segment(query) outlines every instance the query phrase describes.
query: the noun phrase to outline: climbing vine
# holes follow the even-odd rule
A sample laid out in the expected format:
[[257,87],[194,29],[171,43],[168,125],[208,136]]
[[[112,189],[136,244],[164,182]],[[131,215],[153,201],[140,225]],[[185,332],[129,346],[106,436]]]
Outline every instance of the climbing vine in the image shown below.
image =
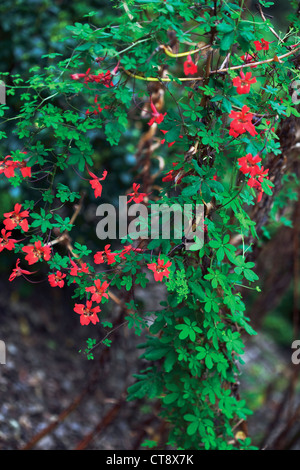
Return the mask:
[[[13,188],[21,187],[28,198],[18,200],[2,217],[0,251],[10,250],[17,266],[8,275],[11,283],[21,276],[27,282],[36,282],[45,274],[52,289],[60,289],[67,285],[73,290],[74,314],[78,320],[78,328],[101,324],[108,334],[100,343],[113,348],[115,327],[104,304],[124,301],[124,327],[132,328],[138,336],[145,333],[141,359],[149,364],[141,370],[128,390],[128,399],[160,399],[161,415],[169,425],[169,446],[181,449],[253,449],[247,431],[247,417],[251,412],[239,393],[239,375],[243,365],[244,337],[256,334],[248,317],[243,297],[244,289],[261,290],[252,254],[265,224],[257,226],[256,214],[263,213],[265,219],[276,216],[277,196],[296,177],[285,174],[282,126],[289,120],[299,118],[293,85],[299,76],[297,61],[300,49],[297,15],[292,17],[287,32],[276,32],[265,10],[272,2],[260,1],[257,12],[249,11],[245,1],[181,0],[130,0],[126,2],[112,2],[113,18],[104,28],[93,25],[93,11],[86,22],[69,26],[66,40],[76,40],[77,46],[62,59],[58,54],[47,55],[54,63],[46,68],[37,65],[28,71],[28,76],[1,74],[7,89],[7,105],[0,105],[2,148],[10,128],[20,144],[17,149],[8,149],[0,164],[0,172]],[[135,143],[136,172],[126,195],[128,209],[134,204],[143,205],[149,212],[136,218],[137,232],[123,235],[118,249],[113,240],[106,240],[102,250],[95,251],[75,239],[81,228],[77,223],[79,213],[85,205],[84,191],[101,205],[103,188],[110,185],[110,174],[101,159],[96,159],[92,136],[98,133],[112,147],[117,147],[125,137]],[[167,238],[146,236],[151,228],[150,208],[159,203],[167,209],[190,207],[203,206],[204,214],[201,220],[192,215],[190,229],[199,228],[187,249],[184,227],[174,229]],[[133,295],[136,286],[146,290],[151,282],[164,286],[165,298],[156,312],[141,311]],[[95,339],[87,337],[86,359],[92,359],[98,344]],[[18,98],[19,112],[12,116],[9,97]],[[147,439],[144,446],[153,447],[155,442]],[[79,184],[74,188],[74,177]]]

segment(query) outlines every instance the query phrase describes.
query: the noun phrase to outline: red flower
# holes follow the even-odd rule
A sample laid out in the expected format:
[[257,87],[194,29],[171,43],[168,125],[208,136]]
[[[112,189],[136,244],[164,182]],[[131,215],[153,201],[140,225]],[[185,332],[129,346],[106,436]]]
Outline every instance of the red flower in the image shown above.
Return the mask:
[[265,170],[263,166],[259,167],[258,164],[253,170],[251,176],[250,180],[249,178],[248,184],[248,185],[253,187],[258,185],[254,184],[256,183],[249,183],[249,182],[253,182],[255,181],[254,178],[257,177],[258,182],[262,182],[265,176],[266,177],[267,175],[269,170],[267,169]]
[[0,253],[5,248],[10,251],[14,249],[15,248],[15,244],[17,241],[18,240],[8,238],[11,236],[11,232],[6,232],[6,230],[2,228],[1,233],[2,237],[0,237]]
[[[256,61],[256,54],[250,55],[252,54],[246,53],[240,57],[246,64],[251,64],[251,63]],[[258,66],[256,65],[250,65],[251,68],[255,68]]]
[[75,304],[74,311],[80,315],[80,321],[81,325],[88,325],[91,321],[94,325],[95,324],[100,321],[99,320],[97,313],[101,311],[99,306],[92,308],[92,301],[88,301],[87,300],[86,305],[82,304]]
[[34,245],[26,246],[22,248],[23,251],[28,254],[24,257],[28,262],[29,265],[35,264],[37,262],[42,258],[46,261],[50,261],[49,260],[51,256],[51,247],[46,245],[42,246],[41,240],[34,242]]
[[87,73],[78,73],[72,74],[71,73],[70,78],[74,80],[79,80],[84,77],[84,83],[92,82],[99,83],[103,83],[106,87],[113,86],[113,84],[111,80],[111,72],[109,71],[104,72],[106,73],[100,73],[97,75],[89,73],[91,69],[90,68],[85,72]]
[[89,269],[86,263],[81,263],[79,267],[71,258],[70,261],[72,265],[72,267],[70,271],[70,275],[76,277],[81,273],[89,274]]
[[92,293],[92,295],[91,299],[93,302],[100,303],[102,299],[102,297],[108,298],[108,294],[106,292],[107,288],[108,290],[109,285],[105,280],[102,285],[100,279],[96,279],[94,282],[94,286],[88,287],[85,290]]
[[187,59],[184,63],[184,73],[186,76],[189,75],[193,75],[197,73],[197,66],[192,60],[191,55],[189,55],[188,54]]
[[257,165],[262,161],[258,154],[254,157],[249,153],[244,157],[238,158],[238,162],[240,166],[240,171],[244,174],[249,174],[250,177],[247,183],[250,187],[257,189],[259,192],[257,201],[259,202],[261,200],[263,191],[262,187],[262,183],[264,179],[269,179],[267,175],[268,173],[268,169],[265,170],[263,166]]
[[257,133],[254,126],[251,121],[252,121],[253,115],[252,113],[248,113],[249,109],[245,104],[241,111],[237,111],[237,112],[232,110],[228,116],[234,120],[230,124],[230,129],[229,134],[233,136],[233,137],[237,137],[241,134],[245,133],[247,130],[254,137]]
[[154,272],[154,277],[155,281],[162,281],[164,276],[168,278],[170,273],[170,272],[167,268],[171,266],[173,262],[169,261],[167,261],[164,265],[164,261],[159,257],[157,263],[151,263],[147,264],[147,267]]
[[31,177],[31,167],[29,167],[27,166],[25,161],[21,162],[20,161],[18,168],[20,168],[21,173],[24,179],[26,177]]
[[4,213],[5,220],[3,222],[7,230],[11,230],[18,226],[26,232],[28,231],[28,222],[26,218],[29,216],[29,212],[26,210],[21,212],[22,205],[18,203],[16,203],[14,207],[14,211],[8,213]]
[[79,79],[84,78],[84,82],[95,81],[94,78],[95,76],[91,74],[90,73],[90,69],[91,71],[90,67],[86,72],[87,73],[79,73],[71,74],[70,77],[71,79],[76,80],[81,80]]
[[10,155],[7,155],[4,160],[0,162],[0,174],[4,173],[4,174],[7,178],[11,178],[15,176],[15,174],[14,172],[18,165],[18,162],[17,162],[10,160]]
[[95,81],[99,83],[99,82],[103,84],[106,88],[112,87],[114,86],[112,80],[111,82],[112,75],[110,71],[109,70],[104,73],[101,73],[96,76],[93,77],[95,77]]
[[256,79],[254,76],[251,80],[251,72],[246,72],[246,74],[244,74],[242,70],[240,73],[240,77],[235,77],[233,80],[233,84],[237,89],[237,93],[240,94],[245,94],[249,93],[251,84],[256,83]]
[[154,121],[155,122],[158,124],[159,124],[163,121],[165,116],[168,113],[163,114],[158,112],[152,101],[153,100],[150,100],[150,104],[152,112],[152,117],[148,123],[149,126],[153,125]]
[[269,50],[269,46],[270,42],[267,41],[262,38],[261,40],[254,41],[254,45],[255,45],[257,51],[264,50],[266,51]]
[[57,286],[61,288],[64,286],[64,282],[63,280],[66,276],[66,274],[63,274],[59,271],[57,271],[56,274],[53,273],[48,276],[49,284],[50,282],[51,287],[55,287]]
[[94,194],[96,198],[99,197],[101,197],[102,191],[102,184],[99,182],[105,179],[108,173],[106,170],[103,171],[102,178],[99,178],[93,173],[88,169],[88,172],[92,178],[90,181],[90,184],[94,191]]
[[[258,177],[257,181],[254,177],[252,177],[249,179],[247,184],[251,187],[256,189],[260,192],[258,192],[257,202],[260,202],[261,198],[262,200],[262,195],[264,191],[262,187],[262,183],[264,179],[270,179],[266,176],[269,170],[264,170],[263,166],[262,168],[261,166],[260,173],[258,173]],[[271,187],[270,184],[269,187]]]
[[[136,250],[131,246],[133,245],[129,245],[125,247],[124,248],[119,254],[118,252],[118,256],[122,259],[125,259],[127,254],[131,252],[132,250]],[[138,250],[142,250],[140,249],[135,249]]]
[[110,247],[111,245],[109,244],[105,246],[104,251],[100,251],[95,254],[94,256],[94,260],[95,264],[101,264],[105,262],[107,262],[108,265],[113,264],[115,261],[115,257],[118,255],[114,253],[111,253]]
[[127,254],[131,252],[131,251],[136,252],[142,252],[145,250],[141,248],[135,248],[131,245],[129,245],[125,247],[124,248],[121,252],[117,253],[118,255],[121,259],[125,259]]
[[[74,73],[76,74],[72,74],[71,73],[70,78],[74,80],[79,80],[79,79],[84,77],[87,75],[84,73]],[[89,68],[88,70],[90,70]]]
[[250,173],[251,177],[252,176],[256,174],[257,163],[261,162],[261,159],[257,153],[257,155],[253,157],[252,154],[248,153],[245,157],[238,158],[238,162],[240,166],[240,171],[244,174]]
[[[19,168],[23,177],[27,177],[27,176],[31,177],[31,167],[27,167],[27,163],[25,161],[19,162],[21,161],[15,161],[11,160],[11,156],[7,155],[4,160],[0,162],[0,174],[4,173],[7,178],[11,178],[15,176],[15,169]],[[27,152],[22,152],[23,154],[27,154]]]
[[[176,170],[174,169],[170,170],[162,179],[163,182],[175,181],[178,174],[182,169],[184,167],[181,167]],[[183,175],[178,179],[177,184],[179,184],[184,175]],[[178,164],[178,162],[173,162],[172,164],[175,168]]]
[[28,275],[36,273],[37,272],[30,272],[26,270],[24,270],[19,267],[20,259],[17,259],[16,266],[16,268],[14,268],[9,278],[9,280],[10,282],[14,280],[17,277],[25,274],[29,274]]
[[[175,177],[174,174],[174,170],[170,170],[166,175],[166,176],[162,178],[162,181],[165,182],[173,181]],[[173,164],[174,166],[174,163]]]
[[133,192],[128,194],[128,196],[132,196],[131,197],[127,202],[128,205],[131,201],[133,201],[138,204],[139,203],[141,203],[147,195],[147,193],[139,193],[138,191],[141,185],[136,183],[133,183]]

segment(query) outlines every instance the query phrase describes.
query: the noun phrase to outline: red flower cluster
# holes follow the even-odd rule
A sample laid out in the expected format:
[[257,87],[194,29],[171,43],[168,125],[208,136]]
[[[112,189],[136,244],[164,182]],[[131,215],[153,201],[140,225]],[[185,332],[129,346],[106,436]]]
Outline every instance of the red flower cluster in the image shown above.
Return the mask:
[[106,179],[108,173],[105,169],[102,174],[102,178],[99,178],[93,173],[88,169],[88,171],[89,175],[93,178],[90,180],[90,184],[94,191],[94,194],[96,198],[99,197],[101,197],[102,191],[102,184],[99,182]]
[[105,262],[107,262],[108,265],[112,264],[117,261],[115,259],[117,255],[116,253],[112,253],[110,249],[111,244],[109,244],[105,246],[104,251],[98,251],[94,256],[94,260],[95,264],[101,264]]
[[6,230],[12,230],[17,227],[19,227],[26,232],[29,230],[27,218],[29,216],[29,212],[27,210],[23,211],[21,211],[22,205],[18,203],[16,203],[14,207],[14,211],[8,213],[4,213],[4,215],[5,219],[3,223],[4,223]]
[[84,77],[84,83],[92,82],[97,83],[101,83],[105,86],[107,87],[111,87],[113,86],[113,82],[111,81],[112,75],[110,71],[109,70],[104,73],[100,73],[97,75],[89,73],[91,69],[90,68],[85,72],[87,73],[78,73],[72,74],[71,73],[70,78],[74,80],[79,80]]
[[155,281],[162,281],[164,277],[168,278],[169,277],[170,271],[166,268],[169,268],[172,264],[171,260],[166,262],[165,264],[164,261],[158,257],[157,263],[151,263],[147,264],[148,268],[153,271]]
[[238,159],[238,162],[240,166],[240,171],[245,175],[249,173],[251,177],[255,175],[257,170],[257,164],[261,162],[261,159],[257,153],[257,155],[253,157],[250,153],[245,156]]
[[50,246],[46,245],[43,246],[41,241],[35,241],[33,245],[23,247],[22,250],[27,254],[25,257],[29,265],[35,264],[37,262],[42,258],[46,261],[49,261],[51,256],[51,250]]
[[264,179],[269,179],[267,175],[268,173],[268,169],[265,170],[263,166],[257,165],[261,162],[261,158],[257,155],[253,157],[250,153],[244,157],[238,158],[238,162],[240,166],[240,170],[243,174],[248,175],[248,173],[250,177],[247,183],[250,187],[256,188],[259,192],[257,201],[260,202],[262,195],[263,191],[262,187],[262,183]]
[[191,55],[189,55],[188,54],[187,59],[184,63],[184,73],[186,76],[191,75],[193,75],[197,73],[198,69],[197,70],[197,66],[192,60]]
[[136,183],[133,183],[133,192],[128,194],[129,198],[131,195],[131,197],[127,202],[128,205],[131,201],[133,201],[138,204],[139,203],[141,203],[147,195],[147,193],[140,193],[138,192],[141,185]]
[[233,78],[233,84],[237,89],[237,93],[240,94],[248,94],[250,91],[250,86],[257,81],[255,77],[251,78],[252,73],[247,71],[245,75],[242,70],[240,73],[240,77],[237,77]]
[[255,45],[257,51],[263,50],[267,51],[269,50],[269,46],[270,42],[267,41],[262,38],[261,40],[254,41],[254,45]]
[[64,280],[63,280],[66,276],[66,274],[64,274],[59,271],[58,271],[54,274],[55,273],[48,275],[48,279],[51,286],[51,287],[55,287],[57,286],[61,288],[64,286]]
[[17,241],[18,240],[8,238],[11,236],[11,232],[6,232],[6,230],[2,228],[1,233],[2,237],[0,237],[0,252],[2,252],[4,248],[5,248],[10,251],[14,249],[15,248],[15,244]]
[[70,258],[70,260],[72,267],[70,271],[70,275],[76,277],[80,274],[82,273],[89,274],[89,269],[86,263],[81,263],[80,266],[72,260]]
[[92,308],[92,301],[88,301],[87,300],[86,305],[82,304],[75,304],[74,311],[80,315],[80,321],[81,325],[88,325],[91,321],[94,325],[95,324],[100,321],[99,320],[97,313],[101,311],[99,306]]
[[102,285],[100,279],[96,279],[93,286],[85,288],[86,292],[91,292],[92,294],[91,300],[96,303],[100,303],[102,299],[102,297],[107,298],[108,298],[108,293],[106,292],[109,286],[109,285],[105,280]]
[[152,112],[152,117],[148,123],[149,127],[150,126],[154,124],[154,122],[158,124],[162,123],[165,117],[167,113],[163,114],[158,112],[151,99],[150,101],[150,104]]
[[[15,176],[15,171],[16,169],[20,169],[23,178],[24,177],[31,177],[31,167],[28,167],[26,161],[14,161],[12,160],[10,155],[7,155],[2,162],[1,160],[0,163],[0,174],[4,173],[4,174],[7,178],[11,178]],[[27,153],[25,152],[21,152],[25,154]]]
[[230,129],[229,134],[235,138],[247,131],[254,137],[257,133],[255,127],[252,123],[253,114],[247,112],[250,110],[245,104],[241,111],[237,111],[237,112],[232,110],[228,116],[234,120],[230,124]]

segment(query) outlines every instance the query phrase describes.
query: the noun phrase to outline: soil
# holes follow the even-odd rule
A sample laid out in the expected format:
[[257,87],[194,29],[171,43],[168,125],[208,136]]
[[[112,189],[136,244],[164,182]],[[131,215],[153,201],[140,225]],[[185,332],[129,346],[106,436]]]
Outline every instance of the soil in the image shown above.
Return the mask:
[[[94,360],[88,360],[85,354],[78,350],[84,351],[88,337],[98,340],[105,336],[105,331],[97,326],[91,325],[82,327],[79,322],[79,318],[72,310],[72,302],[68,289],[46,288],[32,290],[32,296],[25,301],[17,292],[18,286],[13,286],[2,283],[0,297],[1,319],[0,338],[6,343],[6,364],[0,365],[0,450],[17,450],[26,448],[47,450],[72,449],[78,448],[105,450],[130,450],[139,448],[145,437],[150,439],[156,428],[162,425],[160,419],[156,417],[155,404],[126,401],[126,390],[134,381],[133,374],[139,372],[141,350],[137,350],[135,346],[143,341],[143,337],[137,337],[133,331],[122,326],[111,335],[112,344],[110,348],[101,346],[94,351]],[[110,302],[110,317],[112,322],[120,321],[120,308]],[[43,437],[40,433],[52,425],[53,427]],[[156,296],[154,291],[150,300],[153,308]],[[14,281],[22,286],[22,278]]]
[[[0,283],[0,307],[1,311],[0,338],[6,345],[6,364],[0,364],[0,450],[32,449],[37,450],[134,450],[143,449],[142,444],[145,439],[158,439],[161,444],[161,448],[165,448],[166,430],[165,423],[158,417],[158,407],[156,403],[140,400],[132,402],[126,401],[126,390],[134,381],[133,374],[137,373],[145,366],[139,358],[143,350],[136,347],[144,341],[143,336],[136,336],[133,330],[120,326],[110,337],[112,344],[110,348],[101,346],[94,351],[94,360],[88,360],[84,352],[87,338],[94,338],[99,342],[105,335],[105,331],[98,326],[89,325],[84,327],[80,325],[78,316],[73,311],[72,289],[64,289],[33,286],[31,291],[24,293],[22,279],[16,279],[14,285],[6,282]],[[250,396],[255,413],[248,421],[250,435],[255,436],[258,443],[266,433],[282,400],[289,375],[289,357],[269,339],[260,334],[247,340],[241,379],[241,390]],[[148,311],[156,310],[162,297],[162,293],[157,283],[152,283],[150,287],[136,294],[136,300],[147,305]],[[282,414],[266,437],[266,448],[272,448],[272,444],[286,424],[289,411]],[[121,309],[111,301],[105,315],[115,326],[123,322]],[[293,443],[293,449],[300,449],[299,439]],[[299,395],[294,406],[299,406]],[[295,433],[292,425],[290,431]]]

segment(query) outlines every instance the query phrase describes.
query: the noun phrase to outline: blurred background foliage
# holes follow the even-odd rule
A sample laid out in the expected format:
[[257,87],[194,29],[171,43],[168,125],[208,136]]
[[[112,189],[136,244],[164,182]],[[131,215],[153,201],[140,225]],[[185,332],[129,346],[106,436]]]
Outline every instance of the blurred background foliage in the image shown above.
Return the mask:
[[[55,63],[55,59],[42,57],[46,54],[57,53],[62,54],[62,58],[70,55],[76,44],[65,28],[77,22],[90,22],[98,27],[108,25],[119,12],[115,7],[116,3],[108,0],[77,0],[73,3],[66,0],[2,0],[0,7],[0,72],[19,73],[25,76],[34,65],[47,66]],[[294,254],[293,247],[293,225],[300,222],[293,220],[287,222],[282,231],[273,221],[269,227],[265,227],[264,236],[262,240],[263,252],[258,259],[257,268],[261,281],[262,294],[251,291],[245,292],[249,313],[259,331],[268,336],[289,361],[293,324],[294,297],[293,272]],[[103,186],[102,202],[110,202],[117,205],[119,195],[123,195],[131,186],[135,176],[135,152],[142,125],[137,121],[122,138],[119,146],[111,147],[102,137],[101,132],[91,136],[95,150],[95,169],[100,175],[105,167],[108,171],[109,175]],[[88,184],[73,172],[69,177],[75,192],[83,188],[87,193],[84,209],[77,220],[80,231],[76,240],[87,245],[92,249],[100,249],[101,243],[96,237],[95,230],[97,220],[95,216],[97,205]],[[256,360],[254,369],[249,369],[244,392],[246,398],[250,400],[249,406],[258,410],[265,399],[266,390],[277,370],[273,363]],[[2,252],[0,260],[1,286],[9,292],[15,300],[31,297],[36,289],[35,285],[23,282],[12,285],[6,280],[15,263],[15,256]],[[8,184],[5,178],[0,178],[0,213],[10,210],[14,203],[23,199],[30,199],[30,193],[21,187],[13,188]],[[292,10],[291,5],[285,0],[276,0],[274,6],[267,10],[269,14],[274,16],[275,29],[285,32],[288,22],[287,16]],[[18,147],[18,143],[10,132],[8,138],[0,141],[0,150],[2,158]],[[17,113],[20,105],[14,96],[6,96],[11,115]],[[44,282],[39,288],[49,299],[52,294],[51,289]],[[160,149],[162,155],[172,161],[172,148]],[[253,14],[258,15],[254,0],[251,5]],[[97,12],[90,20],[88,16],[90,12]],[[62,301],[68,297],[59,292]],[[295,193],[295,183],[289,191]],[[67,42],[60,40],[68,36]]]

